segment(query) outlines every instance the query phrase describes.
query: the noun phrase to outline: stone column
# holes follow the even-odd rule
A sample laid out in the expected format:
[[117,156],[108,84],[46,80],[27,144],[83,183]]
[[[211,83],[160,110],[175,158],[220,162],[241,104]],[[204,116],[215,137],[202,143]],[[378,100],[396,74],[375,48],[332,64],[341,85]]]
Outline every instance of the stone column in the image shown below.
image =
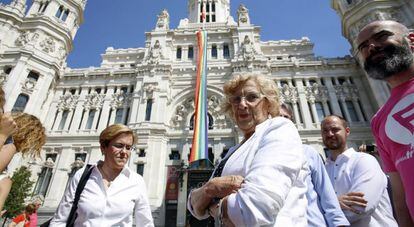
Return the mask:
[[58,108],[58,113],[54,123],[53,128],[52,130],[54,131],[58,130],[60,123],[62,119],[63,110],[59,109]]
[[85,108],[81,124],[80,130],[85,130],[85,127],[89,117],[89,113],[90,111],[89,107],[87,108]]
[[112,96],[114,93],[114,87],[110,86],[112,87],[108,87],[105,98],[103,103],[101,115],[98,126],[98,131],[102,131],[103,129],[107,127],[107,123],[108,121],[109,115],[111,108],[110,109],[110,104],[112,100]]
[[72,122],[72,118],[74,115],[74,110],[72,109],[70,109],[66,111],[69,111],[65,124],[63,130],[67,130],[68,132],[70,124]]
[[365,120],[360,108],[360,105],[358,103],[358,98],[356,97],[355,96],[352,100],[352,102],[356,111],[358,118],[360,122],[364,122]]
[[305,90],[303,85],[301,79],[296,79],[296,83],[298,92],[299,100],[299,106],[301,110],[303,122],[304,124],[304,128],[311,128],[312,126],[311,114],[309,110],[308,103],[307,98],[306,100]]
[[328,90],[328,95],[332,110],[332,113],[330,114],[342,115],[342,111],[341,111],[336,93],[335,87],[334,87],[330,78],[324,78],[325,84]]
[[[13,69],[7,78],[7,80],[3,86],[6,98],[6,103],[4,107],[5,112],[10,111],[11,111],[15,103],[17,98],[21,92],[21,83],[26,79],[28,74],[27,67],[27,62],[28,58],[26,56],[22,56],[17,62],[16,66]],[[30,97],[29,100],[30,102]]]
[[347,108],[346,104],[346,100],[344,98],[340,98],[340,104],[342,107],[343,112],[344,110],[343,116],[348,122],[352,122],[352,118],[351,120],[350,115]]
[[[79,128],[81,129],[83,129],[79,127],[81,123],[83,111],[84,109],[85,97],[88,93],[88,88],[86,87],[82,87],[80,91],[80,94],[74,112],[72,123],[69,130],[70,130],[71,133],[75,133]],[[83,117],[85,120],[85,116],[86,118],[88,117],[84,115]]]
[[45,127],[48,129],[52,130],[53,125],[58,109],[58,105],[60,100],[60,96],[63,94],[63,90],[58,88],[55,94],[54,99],[51,104],[51,106],[49,109],[47,116],[45,120]]

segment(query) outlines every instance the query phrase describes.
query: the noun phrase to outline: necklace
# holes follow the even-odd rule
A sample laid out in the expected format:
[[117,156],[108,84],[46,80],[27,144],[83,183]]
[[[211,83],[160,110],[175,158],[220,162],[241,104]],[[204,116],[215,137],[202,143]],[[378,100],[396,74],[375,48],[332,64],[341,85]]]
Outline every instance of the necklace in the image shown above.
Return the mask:
[[100,166],[100,170],[101,170],[103,176],[103,180],[106,180],[108,184],[108,188],[112,183],[113,179],[112,180],[108,180],[111,179],[109,175],[109,174],[106,173],[103,167],[104,166]]

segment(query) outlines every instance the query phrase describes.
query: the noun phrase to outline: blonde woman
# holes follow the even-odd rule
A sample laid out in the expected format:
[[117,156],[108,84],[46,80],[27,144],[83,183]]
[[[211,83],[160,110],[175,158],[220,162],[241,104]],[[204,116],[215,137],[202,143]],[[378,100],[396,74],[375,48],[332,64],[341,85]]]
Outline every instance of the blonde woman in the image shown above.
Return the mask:
[[199,219],[204,219],[210,216],[214,217],[219,223],[225,226],[293,226],[297,227],[307,226],[306,213],[307,204],[305,195],[306,191],[305,178],[308,172],[298,132],[292,122],[279,116],[279,103],[277,87],[273,81],[257,75],[241,75],[235,77],[224,85],[224,93],[226,97],[224,105],[224,109],[232,118],[245,137],[238,145],[231,148],[214,171],[211,179],[201,187],[192,191],[189,196],[188,207],[193,216]]
[[[135,219],[135,225],[141,227],[154,227],[147,195],[145,182],[141,176],[127,167],[128,161],[137,139],[132,130],[126,126],[121,124],[115,124],[108,127],[101,132],[99,139],[100,147],[101,151],[104,156],[104,160],[99,162],[92,167],[92,171],[81,194],[76,211],[77,216],[73,226],[133,226],[132,218],[134,213]],[[74,202],[75,192],[78,184],[85,168],[81,168],[74,176],[64,195],[52,220],[49,226],[66,226],[71,209]]]
[[[42,146],[44,145],[46,140],[45,129],[42,124],[38,118],[32,115],[25,113],[12,113],[11,117],[17,129],[13,131],[12,136],[13,142],[5,145],[1,149],[0,155],[1,159],[0,164],[1,168],[3,168],[3,172],[0,176],[0,212],[1,210],[0,217],[4,212],[2,211],[6,198],[9,193],[11,188],[12,182],[5,170],[10,161],[17,152],[19,152],[24,156],[28,156],[39,157]],[[2,134],[0,132],[0,139]]]

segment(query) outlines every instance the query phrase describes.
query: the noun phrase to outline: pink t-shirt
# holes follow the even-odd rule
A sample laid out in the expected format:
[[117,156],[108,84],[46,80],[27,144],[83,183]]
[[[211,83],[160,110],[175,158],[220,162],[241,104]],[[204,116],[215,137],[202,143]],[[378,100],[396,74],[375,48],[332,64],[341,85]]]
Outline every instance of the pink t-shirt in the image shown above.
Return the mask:
[[398,171],[403,183],[406,197],[406,201],[412,218],[414,219],[414,78],[392,89],[391,96],[387,102],[376,114],[373,118],[371,124],[372,130],[375,137],[378,149],[383,163],[384,172],[394,172]]
[[35,227],[37,226],[38,218],[37,212],[32,213],[29,217],[30,217],[30,227]]

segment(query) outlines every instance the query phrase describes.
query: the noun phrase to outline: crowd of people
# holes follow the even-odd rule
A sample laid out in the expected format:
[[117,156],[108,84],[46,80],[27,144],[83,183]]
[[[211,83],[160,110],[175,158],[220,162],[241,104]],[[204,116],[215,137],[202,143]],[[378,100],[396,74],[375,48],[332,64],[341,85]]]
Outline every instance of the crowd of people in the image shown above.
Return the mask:
[[[414,226],[414,177],[412,173],[414,166],[414,120],[414,33],[396,21],[375,21],[363,27],[356,39],[356,57],[368,76],[388,82],[391,88],[391,97],[372,119],[372,130],[381,160],[348,146],[347,140],[351,132],[349,124],[343,117],[334,114],[325,117],[320,123],[322,143],[329,151],[325,161],[312,146],[303,144],[298,131],[295,127],[292,111],[289,105],[280,102],[277,86],[273,80],[254,74],[237,75],[225,83],[223,90],[225,96],[222,107],[224,114],[229,115],[243,135],[243,140],[228,151],[215,168],[210,179],[202,186],[189,192],[187,207],[191,214],[198,219],[213,217],[217,226],[305,226],[410,227]],[[137,139],[134,131],[124,125],[116,124],[109,126],[100,133],[99,142],[104,159],[92,165],[86,165],[75,173],[52,219],[48,222],[48,226],[132,226],[135,218],[135,226],[154,226],[144,180],[141,176],[128,168],[128,161]],[[0,171],[4,171],[11,159],[17,152],[38,156],[45,141],[45,131],[37,117],[22,113],[16,114],[3,113],[0,107]],[[28,205],[22,214],[13,219],[11,226],[28,226],[38,218],[32,216],[42,202]],[[10,189],[11,181],[7,175],[2,174],[0,180],[0,211]],[[4,105],[4,93],[0,88],[0,106]]]

